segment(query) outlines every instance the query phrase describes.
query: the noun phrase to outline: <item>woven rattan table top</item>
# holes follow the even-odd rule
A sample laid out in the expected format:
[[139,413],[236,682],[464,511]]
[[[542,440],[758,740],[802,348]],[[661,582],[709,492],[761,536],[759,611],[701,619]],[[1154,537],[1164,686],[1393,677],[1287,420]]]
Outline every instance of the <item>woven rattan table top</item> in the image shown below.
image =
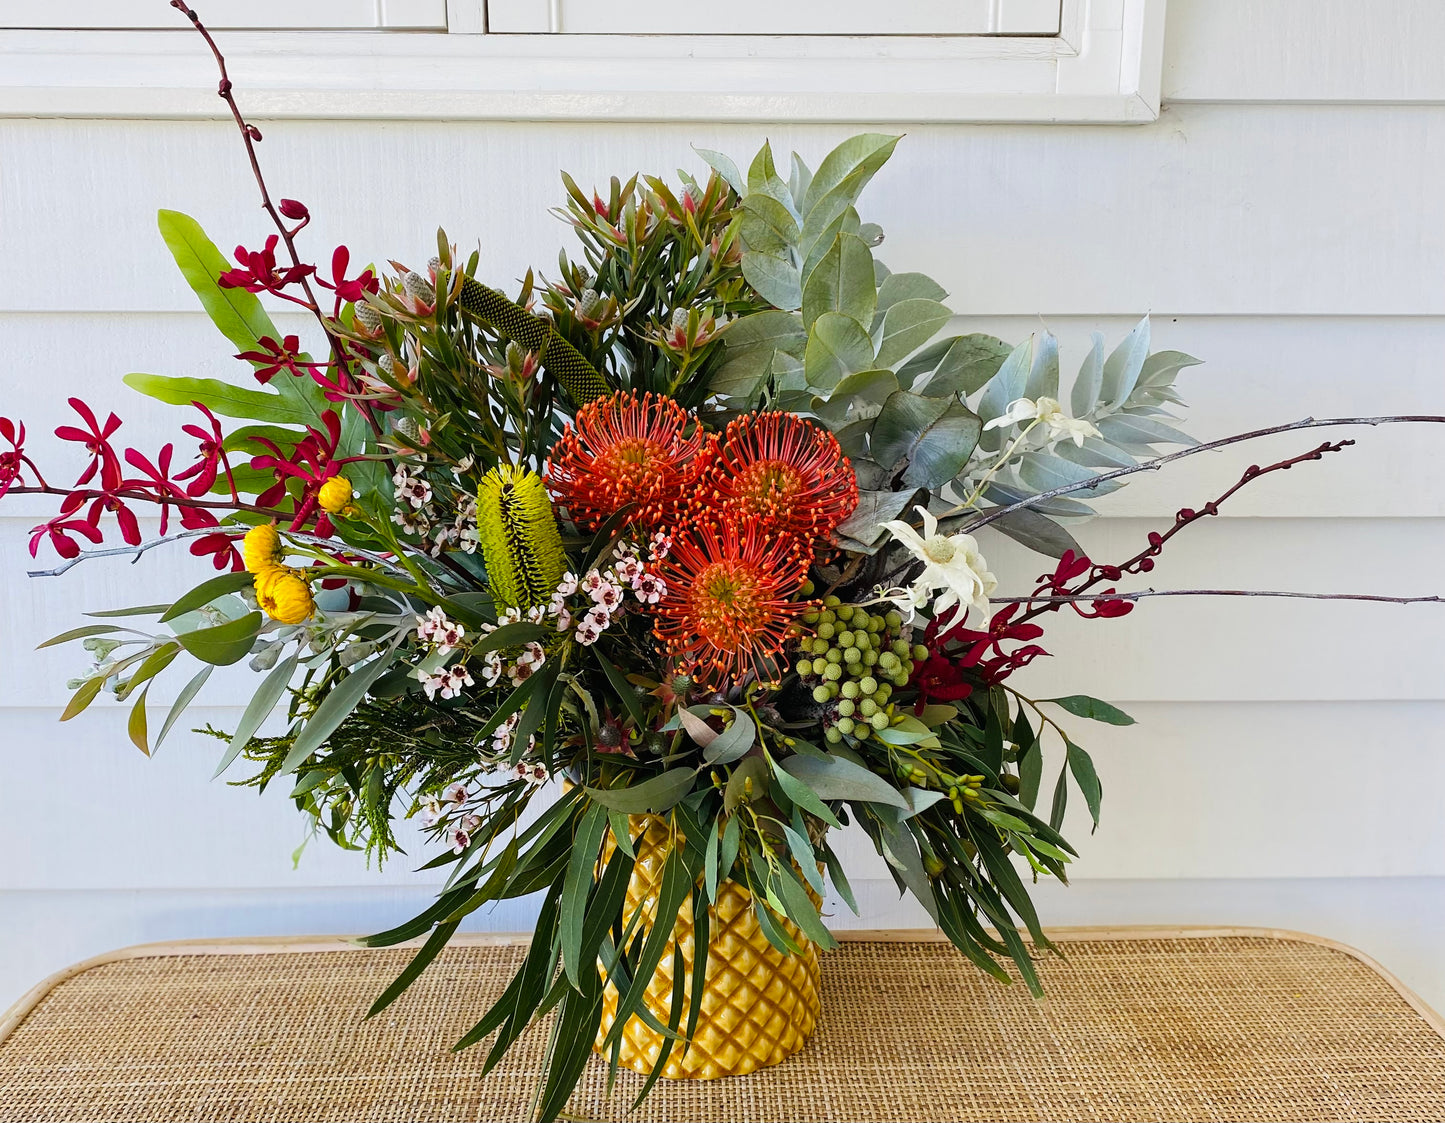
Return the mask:
[[[1445,1120],[1445,1025],[1371,961],[1338,945],[1294,934],[1247,930],[1115,929],[1062,931],[1067,960],[1044,959],[1045,1003],[987,979],[944,943],[894,933],[851,939],[824,960],[824,1018],[805,1052],[762,1074],[711,1082],[662,1082],[638,1112],[627,1114],[642,1079],[623,1071],[614,1097],[605,1098],[605,1068],[595,1062],[571,1106],[582,1119],[653,1121],[1134,1120]],[[448,1050],[501,990],[523,951],[515,942],[473,936],[444,953],[404,998],[371,1023],[360,1016],[408,958],[407,950],[358,950],[337,939],[154,945],[91,960],[41,985],[0,1021],[0,1121],[118,1120],[474,1121],[524,1119],[543,1041],[534,1033],[490,1077],[479,1077],[484,1052]]]

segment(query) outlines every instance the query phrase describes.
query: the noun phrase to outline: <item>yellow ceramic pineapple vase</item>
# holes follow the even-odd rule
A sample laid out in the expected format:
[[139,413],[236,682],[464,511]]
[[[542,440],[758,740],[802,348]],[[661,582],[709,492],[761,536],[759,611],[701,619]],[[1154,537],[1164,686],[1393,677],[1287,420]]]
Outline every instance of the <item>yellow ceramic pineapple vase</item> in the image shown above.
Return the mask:
[[[783,927],[802,949],[802,955],[786,955],[770,945],[753,914],[751,895],[743,885],[728,879],[718,885],[718,900],[709,910],[710,940],[701,1007],[695,1033],[686,1050],[675,1042],[662,1074],[673,1079],[708,1079],[748,1073],[778,1063],[800,1050],[814,1031],[820,1014],[819,963],[817,947],[788,921]],[[627,890],[624,920],[642,908],[645,927],[655,914],[662,871],[670,846],[669,829],[659,816],[632,816],[637,859]],[[692,905],[685,900],[675,930],[644,997],[650,1013],[665,1026],[671,1010],[675,945],[681,944],[687,996],[691,1000],[694,954]],[[651,1073],[664,1039],[633,1014],[623,1032],[619,1063],[642,1074]],[[602,1022],[596,1044],[599,1052],[615,1021],[619,994],[610,983],[605,989]]]

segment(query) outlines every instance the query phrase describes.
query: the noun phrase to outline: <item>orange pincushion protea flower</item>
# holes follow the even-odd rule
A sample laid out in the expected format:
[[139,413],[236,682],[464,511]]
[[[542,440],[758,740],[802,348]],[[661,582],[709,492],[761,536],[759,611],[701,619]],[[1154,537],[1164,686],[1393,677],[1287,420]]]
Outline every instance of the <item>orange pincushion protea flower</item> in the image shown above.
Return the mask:
[[774,657],[780,652],[794,620],[812,604],[790,600],[805,581],[812,554],[790,535],[757,524],[724,517],[700,520],[674,535],[669,554],[655,564],[668,589],[655,609],[654,633],[669,653],[705,684],[736,683],[749,671],[766,680],[775,672]]
[[592,531],[629,502],[637,505],[630,522],[650,529],[675,514],[705,464],[698,454],[706,439],[701,429],[679,404],[661,395],[620,392],[582,407],[553,450],[546,468],[547,484],[555,500],[569,511],[574,521]]
[[712,453],[701,491],[709,496],[713,505],[737,516],[743,522],[756,520],[771,528],[793,534],[803,541],[828,535],[854,511],[858,501],[857,477],[836,438],[825,429],[791,414],[772,412],[740,416],[729,424]]

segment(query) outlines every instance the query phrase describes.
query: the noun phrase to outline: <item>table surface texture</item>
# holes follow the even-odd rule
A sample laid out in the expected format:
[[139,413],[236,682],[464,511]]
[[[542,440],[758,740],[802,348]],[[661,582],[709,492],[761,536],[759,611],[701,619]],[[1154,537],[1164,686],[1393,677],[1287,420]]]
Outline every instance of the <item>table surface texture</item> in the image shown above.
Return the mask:
[[[638,1111],[628,1112],[643,1080],[625,1070],[608,1098],[605,1066],[595,1057],[568,1110],[581,1119],[729,1123],[926,1120],[1445,1120],[1445,1038],[1440,1020],[1372,962],[1329,942],[1277,932],[1116,930],[1109,934],[1061,933],[1064,958],[1040,958],[1046,1001],[987,978],[944,942],[883,936],[849,940],[823,959],[824,1016],[814,1040],[800,1055],[762,1073],[710,1082],[660,1082]],[[534,1029],[488,1077],[481,1076],[486,1049],[449,1050],[503,990],[525,949],[517,943],[476,936],[446,950],[399,1001],[370,1022],[362,1014],[411,956],[409,949],[359,950],[334,939],[151,946],[89,961],[39,987],[0,1023],[0,1120],[466,1121],[526,1119],[546,1037]]]

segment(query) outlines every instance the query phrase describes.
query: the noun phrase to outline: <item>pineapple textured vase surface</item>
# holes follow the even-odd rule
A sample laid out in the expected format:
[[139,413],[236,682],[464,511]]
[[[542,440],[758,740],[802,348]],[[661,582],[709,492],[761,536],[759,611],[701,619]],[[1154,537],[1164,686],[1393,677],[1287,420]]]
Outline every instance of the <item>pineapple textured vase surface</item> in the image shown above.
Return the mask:
[[[789,922],[783,927],[802,949],[802,954],[788,955],[771,946],[756,918],[749,889],[730,879],[719,883],[717,903],[709,907],[710,931],[704,993],[696,1029],[686,1050],[675,1044],[662,1071],[667,1078],[705,1079],[744,1074],[782,1062],[805,1046],[817,1024],[821,1009],[818,947]],[[641,907],[645,926],[654,919],[663,866],[672,844],[671,830],[660,816],[645,815],[631,817],[637,858],[628,886],[624,916],[627,922]],[[683,904],[675,930],[644,998],[649,1011],[663,1025],[668,1024],[673,992],[674,947],[681,945],[687,999],[691,1001],[695,941],[691,901]],[[630,1018],[622,1035],[620,1064],[645,1075],[651,1072],[665,1039],[635,1015]],[[598,1051],[614,1025],[619,995],[611,984],[605,990]]]

